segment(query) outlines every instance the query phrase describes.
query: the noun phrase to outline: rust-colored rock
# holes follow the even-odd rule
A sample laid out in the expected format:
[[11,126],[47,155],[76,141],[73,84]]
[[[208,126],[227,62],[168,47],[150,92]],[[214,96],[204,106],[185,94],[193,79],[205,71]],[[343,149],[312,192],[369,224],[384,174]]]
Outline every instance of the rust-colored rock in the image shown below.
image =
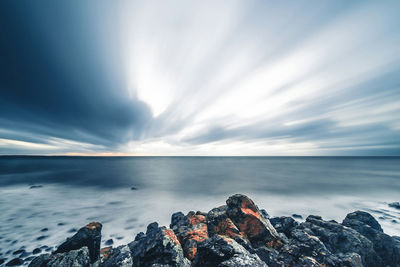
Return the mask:
[[279,240],[279,236],[276,230],[271,224],[268,219],[264,218],[257,207],[251,199],[243,195],[237,194],[232,196],[226,201],[227,205],[227,215],[238,228],[240,232],[248,238],[252,242],[257,242],[266,243]]
[[171,227],[174,231],[178,237],[183,247],[184,253],[189,260],[193,260],[195,258],[197,251],[197,244],[202,242],[208,239],[208,228],[206,222],[207,221],[205,216],[199,213],[195,213],[192,211],[185,216],[181,213],[174,214],[171,223]]

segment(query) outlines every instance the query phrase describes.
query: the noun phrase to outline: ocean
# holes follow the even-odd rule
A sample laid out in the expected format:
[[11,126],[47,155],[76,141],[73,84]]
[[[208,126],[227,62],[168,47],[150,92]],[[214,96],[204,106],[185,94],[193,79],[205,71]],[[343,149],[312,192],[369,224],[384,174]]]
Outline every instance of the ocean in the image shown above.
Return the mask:
[[342,221],[347,213],[357,210],[363,210],[372,214],[379,222],[388,235],[400,235],[400,211],[387,205],[392,202],[400,201],[400,157],[52,157],[2,156],[0,162],[0,258],[12,259],[14,250],[22,248],[29,253],[35,248],[45,245],[52,247],[59,244],[81,227],[91,221],[100,221],[103,225],[103,243],[109,239],[113,240],[114,245],[125,244],[133,240],[138,232],[145,231],[148,224],[155,221],[168,227],[172,213],[179,211],[186,213],[191,210],[200,210],[206,212],[215,207],[225,204],[225,200],[231,195],[237,193],[246,194],[262,209],[266,210],[270,216],[290,216],[297,213],[305,219],[309,214],[320,215],[327,220]]

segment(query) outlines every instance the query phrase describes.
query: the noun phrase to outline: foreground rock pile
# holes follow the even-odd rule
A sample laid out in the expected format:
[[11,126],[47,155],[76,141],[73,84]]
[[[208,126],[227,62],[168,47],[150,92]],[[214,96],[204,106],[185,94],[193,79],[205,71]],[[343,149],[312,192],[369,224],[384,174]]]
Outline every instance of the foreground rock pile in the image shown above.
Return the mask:
[[243,195],[233,195],[226,201],[226,205],[213,209],[207,213],[199,212],[190,212],[186,215],[180,212],[173,214],[169,228],[158,226],[157,222],[148,225],[146,233],[139,233],[131,243],[121,246],[100,248],[102,224],[93,222],[82,228],[72,237],[68,239],[51,254],[43,254],[33,259],[29,266],[36,267],[59,266],[197,266],[333,266],[400,266],[400,238],[386,235],[376,220],[369,213],[358,211],[348,214],[342,223],[334,221],[324,221],[321,217],[311,215],[306,218],[305,222],[299,223],[290,217],[281,217],[269,218],[264,210],[260,211],[251,199]]

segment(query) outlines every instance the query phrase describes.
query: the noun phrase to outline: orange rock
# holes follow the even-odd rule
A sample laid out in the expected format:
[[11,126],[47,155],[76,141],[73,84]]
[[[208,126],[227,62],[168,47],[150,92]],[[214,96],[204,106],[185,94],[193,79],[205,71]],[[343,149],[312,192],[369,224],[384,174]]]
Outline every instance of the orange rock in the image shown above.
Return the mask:
[[173,231],[169,229],[165,229],[164,231],[164,235],[167,235],[171,240],[172,238],[173,243],[174,241],[175,243],[180,245],[180,243],[178,239]]

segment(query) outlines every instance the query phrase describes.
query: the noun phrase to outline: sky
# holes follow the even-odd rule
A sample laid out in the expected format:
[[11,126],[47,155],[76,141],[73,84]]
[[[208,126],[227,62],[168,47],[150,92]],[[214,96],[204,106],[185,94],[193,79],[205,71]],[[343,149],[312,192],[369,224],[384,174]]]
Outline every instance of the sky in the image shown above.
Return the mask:
[[271,1],[121,1],[10,1],[0,1],[0,155],[141,155],[236,156],[369,156],[400,155],[400,1],[349,1],[345,0]]

